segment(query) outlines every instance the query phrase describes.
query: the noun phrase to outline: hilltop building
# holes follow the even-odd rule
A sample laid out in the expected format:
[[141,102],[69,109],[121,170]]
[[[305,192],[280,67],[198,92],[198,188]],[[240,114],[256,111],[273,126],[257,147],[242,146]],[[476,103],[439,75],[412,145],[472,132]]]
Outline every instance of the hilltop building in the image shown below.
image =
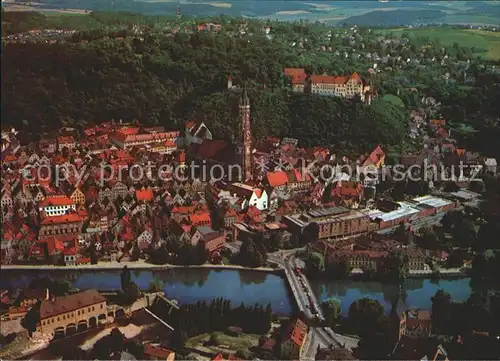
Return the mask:
[[347,99],[351,99],[358,95],[362,101],[371,102],[370,86],[355,72],[348,76],[312,75],[308,75],[304,69],[300,68],[285,68],[284,71],[285,76],[290,77],[293,91],[298,92],[302,92],[330,96],[339,96]]

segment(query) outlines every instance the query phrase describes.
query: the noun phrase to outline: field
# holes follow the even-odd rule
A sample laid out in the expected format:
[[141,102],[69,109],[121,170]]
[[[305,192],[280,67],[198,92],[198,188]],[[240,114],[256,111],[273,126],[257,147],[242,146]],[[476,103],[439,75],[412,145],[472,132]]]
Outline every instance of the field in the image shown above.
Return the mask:
[[491,32],[474,29],[462,29],[440,28],[426,28],[422,29],[398,29],[384,30],[384,33],[391,33],[399,37],[403,32],[409,33],[411,37],[419,37],[428,38],[430,42],[436,40],[445,45],[452,45],[456,42],[462,46],[471,47],[473,46],[479,49],[484,49],[485,51],[478,54],[485,58],[494,60],[496,59],[500,59],[500,32]]

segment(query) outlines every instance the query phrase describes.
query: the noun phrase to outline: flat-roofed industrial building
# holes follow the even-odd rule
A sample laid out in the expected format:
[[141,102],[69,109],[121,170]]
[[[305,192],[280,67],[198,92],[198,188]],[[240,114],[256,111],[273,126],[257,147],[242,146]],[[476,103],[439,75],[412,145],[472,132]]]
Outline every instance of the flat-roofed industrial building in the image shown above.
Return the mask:
[[311,225],[317,224],[318,240],[333,239],[337,239],[356,235],[364,233],[370,230],[370,217],[358,211],[349,209],[344,207],[330,207],[322,209],[315,210],[283,217],[283,223],[287,225],[290,232],[300,237],[308,227],[313,228]]

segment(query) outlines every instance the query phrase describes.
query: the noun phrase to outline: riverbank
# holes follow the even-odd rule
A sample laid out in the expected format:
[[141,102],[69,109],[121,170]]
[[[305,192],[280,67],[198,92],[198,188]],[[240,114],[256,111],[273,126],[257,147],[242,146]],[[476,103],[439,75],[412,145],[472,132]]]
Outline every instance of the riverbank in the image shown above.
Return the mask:
[[122,270],[125,266],[132,270],[153,270],[186,269],[206,268],[213,269],[222,269],[243,270],[247,270],[265,272],[277,272],[282,271],[278,268],[265,267],[251,268],[238,265],[216,265],[212,264],[194,265],[171,265],[173,264],[157,265],[139,261],[138,261],[136,262],[101,262],[97,264],[75,265],[60,266],[50,265],[2,265],[1,269],[2,271],[15,270],[34,270],[47,271],[60,270],[64,271],[73,270],[91,270],[95,271],[110,270]]

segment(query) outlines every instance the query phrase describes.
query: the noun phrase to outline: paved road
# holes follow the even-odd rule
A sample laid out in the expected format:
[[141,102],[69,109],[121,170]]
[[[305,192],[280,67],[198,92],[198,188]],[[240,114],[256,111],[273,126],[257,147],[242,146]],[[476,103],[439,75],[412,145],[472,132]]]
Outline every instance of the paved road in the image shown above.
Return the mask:
[[[295,250],[290,251],[281,251],[274,254],[268,254],[268,261],[276,263],[284,270],[290,284],[291,289],[300,310],[309,318],[318,318],[323,321],[324,318],[318,302],[312,290],[306,277],[302,275],[298,276],[294,273],[295,268],[300,260],[294,257]],[[310,341],[304,346],[304,350],[301,359],[313,359],[319,344],[322,347],[345,347],[351,349],[357,347],[357,340],[345,337],[339,334],[334,333],[331,328],[312,327],[310,331]],[[307,295],[310,295],[312,301],[310,303]]]

